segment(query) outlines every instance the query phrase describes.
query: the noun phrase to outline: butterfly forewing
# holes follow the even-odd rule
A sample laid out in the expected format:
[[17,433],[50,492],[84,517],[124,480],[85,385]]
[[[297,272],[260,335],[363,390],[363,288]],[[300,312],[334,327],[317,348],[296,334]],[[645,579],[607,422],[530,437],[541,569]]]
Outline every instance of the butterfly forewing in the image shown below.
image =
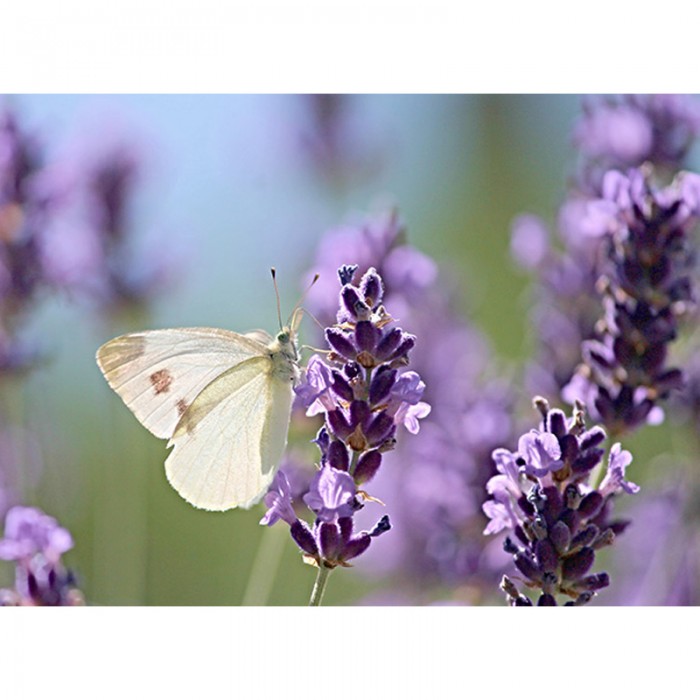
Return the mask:
[[260,341],[233,332],[211,328],[184,328],[149,331],[121,336],[103,345],[97,352],[98,364],[108,382],[145,427],[159,438],[170,438],[181,419],[203,389],[224,372],[254,357],[267,357],[267,348]]
[[292,384],[272,377],[274,362],[266,356],[251,359],[224,373],[203,390],[178,425],[169,444],[174,447],[166,462],[166,473],[169,481],[181,496],[197,507],[212,510],[224,510],[238,506],[247,507],[258,501],[270,485],[285,446],[292,399]]

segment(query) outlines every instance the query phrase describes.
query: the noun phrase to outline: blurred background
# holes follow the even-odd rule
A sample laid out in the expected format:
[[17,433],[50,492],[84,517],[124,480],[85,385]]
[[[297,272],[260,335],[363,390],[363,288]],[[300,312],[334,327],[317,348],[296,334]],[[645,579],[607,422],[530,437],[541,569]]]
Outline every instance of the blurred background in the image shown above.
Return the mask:
[[[42,273],[24,275],[14,306],[8,310],[21,340],[8,350],[2,380],[0,511],[15,503],[38,506],[71,532],[75,545],[64,557],[91,605],[299,605],[307,602],[316,572],[304,565],[285,528],[260,528],[264,506],[213,514],[192,509],[168,484],[164,475],[165,445],[143,429],[101,377],[93,356],[98,346],[119,333],[160,327],[213,326],[240,331],[278,328],[269,267],[277,267],[284,316],[290,311],[314,269],[326,231],[396,209],[409,243],[437,262],[437,276],[451,289],[451,309],[489,346],[486,373],[512,379],[513,423],[533,424],[529,389],[518,379],[535,343],[528,316],[532,301],[530,276],[514,263],[510,252],[511,222],[525,210],[554,221],[576,159],[571,135],[582,108],[579,96],[404,96],[398,95],[314,96],[58,96],[21,95],[0,100],[3,128],[0,161],[20,140],[26,147],[23,216],[44,233],[41,252],[27,250],[17,265],[26,272],[38,256]],[[478,582],[476,563],[444,575],[435,556],[420,583],[409,565],[381,566],[379,552],[332,576],[325,599],[326,604],[450,602],[503,605],[501,593]],[[651,490],[663,481],[660,474],[689,459],[695,435],[680,423],[642,430],[623,442],[635,455],[633,480]],[[661,603],[660,598],[603,595],[599,603]],[[0,234],[9,237],[16,212],[6,209],[0,219]],[[435,364],[449,362],[429,340],[418,338]],[[0,588],[12,585],[13,566],[0,561]],[[400,541],[399,522],[382,539],[383,548]],[[498,561],[498,555],[479,543],[478,561]],[[301,338],[312,342],[317,331],[307,318]],[[301,427],[290,436],[302,448],[310,438]],[[609,562],[615,587],[615,568],[639,566],[633,561]],[[392,513],[392,501],[378,483],[377,494]],[[478,540],[483,523],[463,535]],[[399,469],[383,478],[401,478]]]

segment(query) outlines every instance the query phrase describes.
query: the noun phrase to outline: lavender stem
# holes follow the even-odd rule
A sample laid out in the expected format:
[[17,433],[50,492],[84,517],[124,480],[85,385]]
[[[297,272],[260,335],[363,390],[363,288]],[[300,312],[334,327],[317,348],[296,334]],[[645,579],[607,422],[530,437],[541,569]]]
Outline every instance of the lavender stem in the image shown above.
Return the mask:
[[328,579],[332,569],[327,567],[322,563],[318,567],[318,571],[310,599],[309,606],[320,606],[325,590]]

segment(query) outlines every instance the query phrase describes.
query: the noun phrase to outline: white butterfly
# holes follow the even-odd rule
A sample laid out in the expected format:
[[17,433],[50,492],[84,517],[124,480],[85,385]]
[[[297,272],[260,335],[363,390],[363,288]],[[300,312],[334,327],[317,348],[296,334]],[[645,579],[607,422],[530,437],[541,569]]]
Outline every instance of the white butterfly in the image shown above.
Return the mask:
[[295,341],[297,313],[289,326],[285,327],[274,338],[264,331],[254,331],[244,335],[215,328],[184,328],[147,331],[120,336],[104,344],[97,352],[97,362],[107,381],[146,428],[174,448],[165,462],[166,475],[171,484],[183,498],[198,508],[221,511],[240,506],[246,508],[259,501],[269,487],[286,446],[294,384],[298,375],[298,355]]

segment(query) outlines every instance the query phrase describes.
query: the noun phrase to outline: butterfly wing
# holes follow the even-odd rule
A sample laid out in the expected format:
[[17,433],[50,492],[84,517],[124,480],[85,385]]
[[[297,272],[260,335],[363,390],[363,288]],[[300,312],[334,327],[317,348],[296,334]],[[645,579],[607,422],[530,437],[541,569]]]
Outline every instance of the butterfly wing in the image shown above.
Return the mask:
[[107,381],[145,427],[160,439],[170,438],[179,422],[201,391],[217,377],[246,360],[267,355],[267,347],[256,339],[225,330],[210,328],[182,328],[149,331],[124,335],[105,343],[97,352],[97,362]]
[[220,511],[240,506],[248,507],[259,500],[270,485],[286,444],[292,401],[292,383],[275,376],[273,360],[267,355],[246,360],[214,380],[201,392],[179,422],[168,445],[174,447],[165,463],[167,479],[180,495],[196,507]]

